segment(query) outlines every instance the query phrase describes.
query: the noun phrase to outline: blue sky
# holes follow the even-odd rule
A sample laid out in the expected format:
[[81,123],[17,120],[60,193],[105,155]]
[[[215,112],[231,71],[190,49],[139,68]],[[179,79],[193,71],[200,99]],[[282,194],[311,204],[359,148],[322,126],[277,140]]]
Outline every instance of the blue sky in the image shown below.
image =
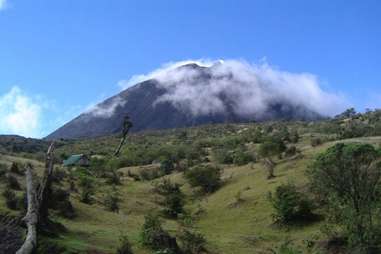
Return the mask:
[[311,73],[317,76],[323,89],[343,95],[350,104],[359,109],[381,107],[381,2],[376,0],[358,1],[246,0],[195,0],[191,1],[179,0],[119,0],[101,1],[79,0],[0,0],[0,134],[12,133],[36,137],[42,137],[95,103],[120,91],[119,80],[129,80],[133,75],[148,73],[165,63],[191,59],[241,59],[255,63],[265,58],[270,65],[292,73]]

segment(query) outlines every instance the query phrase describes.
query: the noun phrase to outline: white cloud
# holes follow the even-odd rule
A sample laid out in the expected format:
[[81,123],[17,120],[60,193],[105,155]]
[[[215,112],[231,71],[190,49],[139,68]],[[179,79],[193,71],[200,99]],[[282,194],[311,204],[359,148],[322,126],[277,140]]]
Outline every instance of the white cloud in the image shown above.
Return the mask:
[[7,0],[0,0],[0,10],[5,9],[7,5]]
[[40,123],[42,110],[41,106],[39,105],[32,99],[23,93],[23,92],[19,87],[15,86],[7,93],[3,95],[0,95],[0,134],[16,134],[29,137],[36,137],[41,135]]
[[95,117],[108,118],[112,116],[117,108],[123,106],[127,101],[119,97],[115,97],[105,101],[104,103],[96,104],[92,104],[86,108],[85,113],[89,114]]
[[[183,110],[187,110],[194,115],[201,115],[225,112],[227,108],[224,99],[228,98],[230,105],[236,114],[247,116],[254,116],[261,117],[272,104],[285,102],[289,105],[307,109],[328,116],[336,115],[350,105],[341,94],[324,91],[317,76],[309,73],[293,73],[280,70],[266,63],[266,60],[262,59],[259,64],[251,64],[242,60],[220,60],[216,61],[210,60],[192,60],[170,63],[148,74],[134,76],[129,80],[119,82],[120,87],[125,88],[148,79],[156,79],[161,87],[168,91],[155,102],[169,102]],[[177,68],[188,63],[194,63],[204,67],[210,67],[205,71],[199,68]],[[205,79],[200,79],[200,75],[210,75]]]
[[209,67],[216,63],[217,62],[222,62],[222,60],[212,61],[214,60],[203,59],[200,59],[196,60],[187,60],[175,62],[170,62],[163,65],[160,68],[153,71],[147,74],[143,74],[133,75],[130,79],[126,80],[122,80],[118,82],[118,86],[122,88],[123,89],[125,89],[134,85],[141,82],[154,78],[167,75],[167,73],[172,71],[177,68],[184,65],[193,63],[204,67]]

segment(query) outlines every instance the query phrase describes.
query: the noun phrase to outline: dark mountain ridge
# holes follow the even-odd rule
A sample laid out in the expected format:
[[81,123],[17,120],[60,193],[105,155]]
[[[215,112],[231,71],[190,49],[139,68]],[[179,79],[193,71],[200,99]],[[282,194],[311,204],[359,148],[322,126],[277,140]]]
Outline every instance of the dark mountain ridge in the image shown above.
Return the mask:
[[[239,114],[234,110],[237,99],[226,93],[222,92],[218,95],[219,100],[222,101],[225,109],[223,112],[211,112],[200,114],[195,114],[190,111],[186,104],[176,104],[176,102],[164,101],[159,100],[163,95],[167,94],[171,87],[165,86],[155,79],[149,79],[125,90],[118,94],[100,103],[91,110],[80,115],[46,137],[46,139],[74,139],[95,137],[115,134],[121,131],[123,119],[128,114],[134,126],[131,131],[135,132],[139,131],[161,129],[189,127],[205,124],[222,123],[233,123],[253,121],[280,120],[315,120],[321,118],[319,114],[302,106],[296,106],[285,100],[274,99],[269,104],[266,110],[263,114]],[[177,68],[178,71],[189,70],[198,73],[192,76],[192,84],[206,84],[212,80],[221,78],[228,79],[232,73],[220,77],[216,77],[211,74],[212,67],[202,67],[195,64],[188,64]],[[182,86],[181,81],[176,85]]]

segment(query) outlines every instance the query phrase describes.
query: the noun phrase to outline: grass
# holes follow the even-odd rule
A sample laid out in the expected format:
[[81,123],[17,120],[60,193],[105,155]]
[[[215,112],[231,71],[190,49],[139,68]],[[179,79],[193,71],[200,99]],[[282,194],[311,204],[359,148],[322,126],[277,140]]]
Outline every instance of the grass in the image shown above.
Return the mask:
[[[223,166],[223,186],[216,192],[198,199],[193,199],[193,192],[183,178],[182,173],[175,173],[168,176],[171,180],[182,184],[182,189],[188,197],[187,208],[192,211],[205,211],[200,214],[196,224],[197,229],[206,236],[209,250],[213,253],[225,254],[270,253],[271,249],[285,241],[291,240],[306,252],[306,241],[323,237],[320,232],[321,222],[307,225],[280,228],[272,223],[272,208],[267,198],[269,192],[274,191],[276,187],[283,183],[292,182],[301,187],[305,186],[307,182],[305,171],[313,158],[317,154],[337,142],[329,142],[313,148],[309,143],[309,135],[304,135],[297,146],[303,152],[303,157],[293,160],[279,160],[275,170],[276,179],[266,180],[267,173],[260,163],[254,163],[243,166]],[[79,194],[72,194],[72,200],[77,216],[73,219],[53,218],[66,226],[67,232],[52,240],[67,248],[65,253],[85,253],[89,250],[96,250],[101,253],[114,253],[119,243],[120,234],[127,234],[133,246],[134,253],[141,254],[152,253],[140,245],[139,240],[140,229],[144,220],[144,215],[159,210],[156,200],[156,195],[152,191],[152,182],[136,182],[124,176],[122,183],[118,188],[122,199],[119,213],[107,212],[102,204],[104,195],[111,189],[104,184],[97,184],[96,204],[88,205],[79,202]],[[38,161],[11,156],[0,155],[0,162],[9,165],[13,162],[33,164],[39,173],[44,166]],[[359,142],[375,144],[380,144],[381,137],[371,137],[343,140],[338,142]],[[179,225],[175,220],[164,220],[164,227],[175,235]],[[5,206],[3,198],[0,198],[0,212],[10,212]],[[119,170],[125,173],[129,170],[136,173],[140,167],[132,167]],[[0,182],[0,191],[6,187]],[[24,179],[20,175],[19,182]]]

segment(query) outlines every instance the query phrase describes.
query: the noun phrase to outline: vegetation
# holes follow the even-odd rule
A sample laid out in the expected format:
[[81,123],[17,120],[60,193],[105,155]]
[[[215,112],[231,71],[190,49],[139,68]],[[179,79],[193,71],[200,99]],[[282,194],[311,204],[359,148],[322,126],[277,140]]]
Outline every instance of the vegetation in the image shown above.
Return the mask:
[[199,165],[185,172],[185,177],[188,181],[191,186],[194,187],[199,187],[205,193],[211,193],[215,191],[220,187],[221,183],[221,170],[220,168],[209,165]]
[[[330,254],[334,251],[345,253],[378,253],[379,233],[381,218],[380,185],[375,183],[379,175],[378,161],[381,155],[380,143],[381,111],[371,111],[360,114],[351,110],[339,116],[315,122],[278,122],[208,125],[193,128],[137,133],[129,136],[118,157],[111,157],[120,141],[120,136],[114,136],[73,141],[63,140],[57,143],[56,168],[54,172],[49,207],[53,220],[65,226],[64,231],[54,231],[54,237],[44,236],[40,246],[46,252],[59,250],[65,253],[175,253],[179,252],[186,253],[249,253],[313,253]],[[0,147],[6,147],[0,155],[0,225],[4,214],[18,216],[24,202],[25,178],[22,165],[32,163],[38,176],[42,176],[44,164],[40,162],[46,149],[45,143],[28,151],[18,144],[20,150],[12,149],[12,142],[2,144],[0,139]],[[79,153],[88,154],[92,161],[88,168],[73,167],[69,169],[60,166],[62,158]],[[118,240],[118,236],[127,229],[128,233]],[[17,165],[19,173],[15,170],[11,170],[12,164]],[[274,177],[267,181],[271,171]],[[144,217],[148,212],[154,214]],[[200,193],[208,195],[194,195]]]
[[328,214],[331,218],[331,222],[338,225],[348,239],[352,247],[359,248],[360,253],[369,253],[380,247],[381,237],[380,224],[381,226],[381,216],[380,212],[381,204],[381,163],[380,156],[374,146],[366,144],[344,144],[340,143],[330,148],[325,152],[319,155],[315,161],[310,171],[310,180],[315,191],[321,199],[325,201],[329,210]]

